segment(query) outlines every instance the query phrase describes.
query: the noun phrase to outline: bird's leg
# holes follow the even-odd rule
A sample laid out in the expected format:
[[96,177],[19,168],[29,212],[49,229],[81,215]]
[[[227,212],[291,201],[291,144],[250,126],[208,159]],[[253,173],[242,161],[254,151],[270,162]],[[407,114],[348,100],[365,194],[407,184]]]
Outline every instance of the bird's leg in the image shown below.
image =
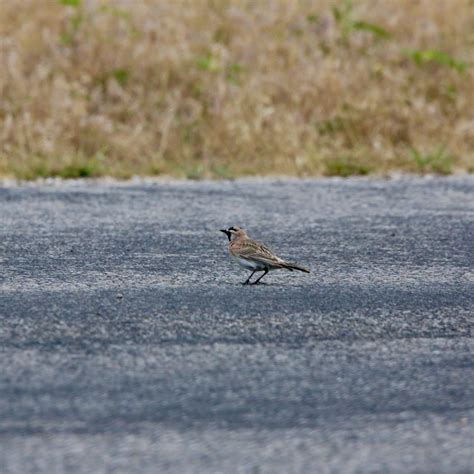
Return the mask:
[[241,284],[246,285],[250,284],[250,280],[256,271],[255,269],[244,283]]
[[253,282],[254,285],[259,283],[259,282],[269,271],[266,267],[264,271],[264,272],[257,280]]

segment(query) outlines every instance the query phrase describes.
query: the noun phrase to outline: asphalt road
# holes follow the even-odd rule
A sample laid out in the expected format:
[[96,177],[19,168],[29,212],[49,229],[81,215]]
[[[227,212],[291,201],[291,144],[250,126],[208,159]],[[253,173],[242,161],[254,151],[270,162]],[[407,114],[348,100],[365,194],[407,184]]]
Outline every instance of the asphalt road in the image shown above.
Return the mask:
[[[0,191],[0,473],[159,473],[469,473],[474,466],[474,186],[474,177],[382,180],[245,180],[233,182],[107,183],[59,183],[21,186],[5,185]],[[273,272],[258,286],[240,286],[247,275],[227,258],[225,237],[218,229],[239,224],[282,256],[310,267],[312,274]]]

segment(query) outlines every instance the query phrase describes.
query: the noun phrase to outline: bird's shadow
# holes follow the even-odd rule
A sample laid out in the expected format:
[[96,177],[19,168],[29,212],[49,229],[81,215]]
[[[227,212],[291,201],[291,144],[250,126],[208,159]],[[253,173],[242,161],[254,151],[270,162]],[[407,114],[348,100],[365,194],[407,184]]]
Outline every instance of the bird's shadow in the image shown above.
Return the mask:
[[248,287],[282,287],[286,285],[284,283],[276,282],[260,282],[255,284],[255,283],[244,284],[243,282],[237,283],[237,284],[229,282],[229,284],[231,284],[235,286]]

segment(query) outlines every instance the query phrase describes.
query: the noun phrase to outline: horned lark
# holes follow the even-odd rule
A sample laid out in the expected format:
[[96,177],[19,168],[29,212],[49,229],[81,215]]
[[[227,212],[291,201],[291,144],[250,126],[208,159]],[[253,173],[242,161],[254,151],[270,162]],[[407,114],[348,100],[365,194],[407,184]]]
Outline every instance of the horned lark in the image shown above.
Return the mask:
[[250,280],[255,272],[261,271],[265,272],[252,284],[258,284],[261,279],[271,270],[286,269],[291,271],[296,270],[309,273],[308,269],[295,263],[285,261],[275,255],[266,247],[260,243],[249,238],[244,229],[236,226],[226,229],[219,230],[226,234],[229,240],[228,249],[230,254],[237,262],[242,267],[253,272],[243,284],[245,285],[250,284]]

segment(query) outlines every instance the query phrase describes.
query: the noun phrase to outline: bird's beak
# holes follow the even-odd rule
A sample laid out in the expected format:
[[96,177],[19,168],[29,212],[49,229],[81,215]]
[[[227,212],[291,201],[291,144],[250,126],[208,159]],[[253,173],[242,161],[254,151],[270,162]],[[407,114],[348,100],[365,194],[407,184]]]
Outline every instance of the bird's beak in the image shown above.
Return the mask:
[[227,230],[220,229],[220,231],[226,234],[230,242],[231,238],[231,233]]

